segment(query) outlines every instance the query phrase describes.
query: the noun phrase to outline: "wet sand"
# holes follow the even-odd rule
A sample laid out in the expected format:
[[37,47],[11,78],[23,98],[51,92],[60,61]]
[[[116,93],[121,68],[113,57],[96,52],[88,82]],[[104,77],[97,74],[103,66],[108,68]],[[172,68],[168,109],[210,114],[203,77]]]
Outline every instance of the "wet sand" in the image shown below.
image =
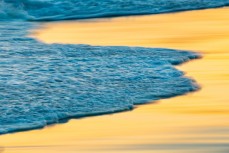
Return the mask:
[[223,153],[229,153],[229,59],[229,8],[222,8],[218,9],[214,9],[176,13],[171,14],[125,17],[110,19],[100,19],[83,21],[59,22],[44,24],[44,28],[36,30],[32,36],[47,43],[77,43],[99,45],[119,45],[155,47],[182,49],[195,51],[203,53],[203,58],[198,60],[192,61],[177,67],[186,72],[186,75],[195,79],[202,87],[200,91],[177,97],[158,101],[154,103],[139,106],[133,111],[109,115],[91,117],[80,119],[74,119],[65,124],[54,125],[41,130],[36,130],[0,136],[0,152],[9,153],[63,153],[78,152],[87,153],[91,152],[138,153]]

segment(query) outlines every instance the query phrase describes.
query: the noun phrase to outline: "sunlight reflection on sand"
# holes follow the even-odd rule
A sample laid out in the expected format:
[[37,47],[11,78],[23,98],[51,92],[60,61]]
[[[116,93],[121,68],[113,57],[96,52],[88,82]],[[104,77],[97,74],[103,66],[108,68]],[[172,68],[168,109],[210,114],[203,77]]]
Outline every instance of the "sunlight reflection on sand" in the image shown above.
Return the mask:
[[70,22],[59,22],[44,24],[44,28],[35,30],[33,36],[42,41],[49,43],[77,43],[99,45],[121,45],[170,48],[183,49],[197,51],[203,53],[204,57],[199,60],[193,61],[177,67],[187,73],[187,76],[193,77],[202,87],[200,91],[186,95],[160,101],[154,104],[142,105],[133,111],[111,115],[100,116],[68,121],[70,123],[53,126],[46,129],[6,135],[0,137],[1,146],[5,147],[5,153],[13,153],[46,152],[51,153],[80,151],[81,152],[112,152],[119,153],[126,152],[139,153],[146,152],[166,153],[170,152],[183,153],[214,153],[229,153],[229,92],[229,25],[229,8],[214,9],[158,15],[145,16],[125,17],[110,19],[87,20],[87,22],[78,21]]

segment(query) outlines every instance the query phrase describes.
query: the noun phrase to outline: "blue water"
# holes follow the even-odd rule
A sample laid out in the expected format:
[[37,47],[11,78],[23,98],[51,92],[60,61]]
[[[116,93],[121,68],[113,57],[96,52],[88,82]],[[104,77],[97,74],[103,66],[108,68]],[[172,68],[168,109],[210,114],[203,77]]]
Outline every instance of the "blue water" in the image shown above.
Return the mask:
[[159,99],[171,97],[197,90],[199,88],[195,81],[189,78],[184,77],[184,73],[174,68],[175,65],[194,59],[199,58],[199,54],[192,52],[158,48],[124,47],[125,46],[115,47],[107,47],[83,45],[47,44],[42,43],[26,36],[30,29],[40,25],[36,22],[29,22],[32,20],[54,20],[88,18],[136,14],[168,12],[182,10],[224,6],[228,4],[228,0],[195,0],[191,1],[185,0],[147,0],[143,1],[137,0],[103,0],[87,0],[89,1],[77,0],[62,1],[54,0],[23,0],[19,1],[13,0],[0,0],[0,107],[0,134],[44,127],[49,124],[57,123],[64,119],[74,118],[118,112],[133,109],[134,105],[148,103]]
[[171,12],[198,9],[218,7],[225,6],[229,6],[229,0],[0,0],[0,19],[6,19],[11,18],[29,20],[34,20],[36,21],[41,20],[45,21],[50,20],[56,20],[77,19],[99,17],[104,17],[119,16],[128,15],[149,14]]

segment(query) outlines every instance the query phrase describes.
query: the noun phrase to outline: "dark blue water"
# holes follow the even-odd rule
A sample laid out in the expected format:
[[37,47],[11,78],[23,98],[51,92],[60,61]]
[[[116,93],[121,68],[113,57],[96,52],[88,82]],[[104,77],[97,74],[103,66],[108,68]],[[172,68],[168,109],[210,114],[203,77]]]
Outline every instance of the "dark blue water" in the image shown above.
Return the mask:
[[63,119],[118,112],[132,109],[137,104],[142,104],[157,100],[187,93],[199,89],[198,85],[192,79],[184,77],[184,73],[174,68],[175,65],[201,57],[197,53],[167,49],[131,47],[107,47],[83,45],[76,45],[54,44],[50,45],[39,42],[26,36],[30,29],[39,26],[39,24],[27,20],[55,20],[84,18],[151,13],[157,13],[181,10],[223,6],[228,4],[228,1],[200,0],[187,1],[185,0],[162,0],[158,1],[150,0],[143,1],[135,0],[122,0],[114,1],[90,0],[86,1],[80,0],[59,1],[49,0],[23,0],[19,1],[9,0],[0,0],[0,17],[2,21],[0,23],[0,115],[0,134],[43,127],[49,124],[60,122]]
[[127,15],[150,14],[170,12],[189,10],[197,9],[210,8],[225,6],[229,6],[229,0],[0,0],[0,19],[5,19],[12,18],[28,20],[44,20],[42,21],[52,20],[80,19],[86,18],[119,16]]

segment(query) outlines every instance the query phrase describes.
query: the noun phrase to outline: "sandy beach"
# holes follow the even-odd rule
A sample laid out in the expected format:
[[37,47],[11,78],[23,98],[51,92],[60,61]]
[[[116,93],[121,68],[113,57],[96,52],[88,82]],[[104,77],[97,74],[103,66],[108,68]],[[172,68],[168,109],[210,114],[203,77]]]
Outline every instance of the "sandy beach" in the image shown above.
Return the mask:
[[185,95],[158,101],[150,104],[138,106],[132,111],[114,114],[77,119],[72,119],[67,123],[50,126],[43,129],[4,135],[0,136],[0,153],[55,153],[68,153],[77,152],[88,153],[92,152],[137,153],[209,153],[229,153],[229,147],[229,79],[229,8],[220,8],[216,9],[211,9],[167,14],[155,15],[122,17],[109,19],[99,19],[76,21],[43,23],[42,29],[35,29],[30,36],[47,43],[67,43],[100,45],[127,46],[158,47],[189,50],[199,52],[203,54],[203,58],[183,64],[176,68],[186,72],[186,76],[195,79],[202,89],[196,92]]

